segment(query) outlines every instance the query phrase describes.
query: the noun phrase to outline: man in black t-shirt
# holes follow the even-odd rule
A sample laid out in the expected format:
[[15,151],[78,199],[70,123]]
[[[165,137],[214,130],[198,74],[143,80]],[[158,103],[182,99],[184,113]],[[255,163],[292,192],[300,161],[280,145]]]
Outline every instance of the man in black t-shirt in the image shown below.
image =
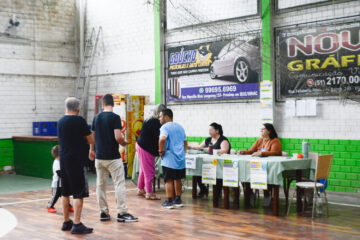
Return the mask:
[[[58,136],[60,148],[60,160],[61,182],[62,189],[64,222],[62,228],[63,231],[70,230],[74,234],[82,234],[91,233],[94,229],[85,227],[80,221],[83,204],[83,198],[89,197],[89,193],[87,179],[87,174],[85,164],[88,159],[89,149],[89,144],[92,144],[94,141],[93,137],[84,118],[78,116],[80,109],[80,103],[78,99],[74,98],[67,98],[65,102],[65,114],[58,122]],[[74,223],[69,217],[69,196],[73,195],[74,201]]]
[[109,174],[111,174],[114,183],[117,208],[117,222],[133,222],[139,219],[128,213],[128,209],[125,202],[126,195],[125,178],[123,162],[122,162],[119,151],[119,143],[123,146],[127,144],[121,132],[122,129],[120,116],[114,113],[113,112],[114,103],[112,94],[106,94],[103,98],[103,112],[98,114],[93,120],[92,129],[95,135],[95,147],[92,143],[89,157],[91,160],[95,160],[95,165],[97,172],[97,181],[96,186],[97,198],[100,209],[100,221],[106,221],[110,220],[108,205],[106,199],[106,187],[108,183]]

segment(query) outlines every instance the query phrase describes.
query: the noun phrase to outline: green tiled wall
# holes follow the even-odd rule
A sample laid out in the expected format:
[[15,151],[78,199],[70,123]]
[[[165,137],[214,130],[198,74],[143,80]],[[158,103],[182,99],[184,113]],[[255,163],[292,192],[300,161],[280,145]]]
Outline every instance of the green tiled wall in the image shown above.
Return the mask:
[[[311,152],[317,152],[321,154],[334,154],[334,159],[329,178],[328,191],[349,192],[360,192],[360,140],[342,140],[320,139],[304,139],[310,143],[311,147]],[[280,138],[284,152],[288,152],[290,156],[294,153],[301,153],[302,149],[302,143],[303,139]],[[228,137],[229,140],[233,149],[240,150],[245,150],[251,147],[257,138],[255,137],[244,137],[240,138],[236,137]],[[188,142],[200,142],[206,138],[204,137],[188,137]]]
[[[349,192],[360,192],[360,140],[339,140],[317,139],[304,139],[311,144],[311,152],[318,152],[321,154],[327,154],[334,153],[334,159],[329,179],[328,191]],[[14,166],[14,153],[13,141],[10,139],[2,139],[0,142],[0,170],[3,170],[3,166]],[[298,139],[282,138],[281,140],[283,147],[283,151],[288,152],[290,156],[294,153],[300,153],[302,148],[302,139]],[[244,137],[240,138],[234,137],[229,137],[232,148],[237,150],[250,148],[257,138],[255,137]],[[188,137],[188,141],[195,142],[200,142],[206,138],[204,137]]]

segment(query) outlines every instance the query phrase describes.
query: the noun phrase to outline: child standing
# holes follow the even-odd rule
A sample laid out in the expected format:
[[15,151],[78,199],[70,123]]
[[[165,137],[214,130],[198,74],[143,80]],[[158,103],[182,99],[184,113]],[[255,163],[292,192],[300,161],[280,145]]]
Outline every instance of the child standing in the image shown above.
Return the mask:
[[[53,171],[52,186],[52,197],[49,202],[47,207],[47,211],[51,213],[56,213],[56,209],[54,207],[57,201],[61,196],[61,189],[59,176],[60,170],[59,150],[59,145],[55,145],[52,149],[51,153],[54,158],[53,166],[52,167]],[[69,208],[69,212],[73,212],[74,210],[70,203]]]

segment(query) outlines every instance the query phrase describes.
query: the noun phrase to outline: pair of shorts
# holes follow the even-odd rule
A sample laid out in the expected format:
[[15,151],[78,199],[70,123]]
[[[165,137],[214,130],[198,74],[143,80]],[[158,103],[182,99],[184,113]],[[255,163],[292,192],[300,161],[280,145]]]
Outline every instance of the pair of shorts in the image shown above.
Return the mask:
[[62,196],[68,197],[69,196],[73,196],[74,199],[79,199],[87,197],[89,197],[88,179],[87,175],[87,171],[86,167],[82,167],[84,168],[74,169],[63,169],[61,170],[62,174],[61,180],[62,192]]
[[186,176],[186,169],[176,169],[168,168],[164,166],[162,166],[164,179],[165,182],[170,179],[176,180],[180,179],[184,179]]

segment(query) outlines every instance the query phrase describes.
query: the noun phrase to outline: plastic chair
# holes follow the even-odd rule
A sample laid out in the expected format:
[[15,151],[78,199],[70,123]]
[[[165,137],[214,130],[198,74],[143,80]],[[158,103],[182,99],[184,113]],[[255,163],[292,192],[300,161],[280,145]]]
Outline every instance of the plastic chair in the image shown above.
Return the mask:
[[[290,186],[293,181],[296,181],[296,171],[292,170],[288,171],[283,172],[283,187],[285,198],[286,205],[286,209],[288,208],[289,204],[289,196]],[[301,177],[300,181],[312,181],[309,179],[310,173],[310,171],[308,170],[303,170],[302,173],[303,176]],[[318,153],[309,152],[308,154],[308,158],[315,162],[313,163],[316,164],[317,159],[319,155]],[[285,152],[283,152],[282,156],[287,156],[284,154],[288,154]]]
[[[314,180],[313,182],[305,181],[307,182],[297,182],[296,185],[297,188],[308,189],[312,189],[314,190],[315,200],[313,200],[312,214],[312,218],[314,218],[315,214],[315,205],[317,201],[317,197],[319,189],[322,188],[324,189],[323,192],[324,193],[327,210],[327,218],[329,215],[328,202],[326,193],[325,189],[325,185],[327,181],[330,171],[333,159],[333,155],[321,155],[317,157],[316,164],[316,168]],[[290,208],[292,200],[295,197],[296,191],[295,191],[292,198],[290,199],[290,203],[287,210],[287,215],[289,215]],[[318,180],[320,179],[324,179],[324,183],[319,183]],[[315,160],[311,157],[316,157],[315,155],[309,157],[313,160]],[[303,212],[304,210],[304,203],[303,205]]]

